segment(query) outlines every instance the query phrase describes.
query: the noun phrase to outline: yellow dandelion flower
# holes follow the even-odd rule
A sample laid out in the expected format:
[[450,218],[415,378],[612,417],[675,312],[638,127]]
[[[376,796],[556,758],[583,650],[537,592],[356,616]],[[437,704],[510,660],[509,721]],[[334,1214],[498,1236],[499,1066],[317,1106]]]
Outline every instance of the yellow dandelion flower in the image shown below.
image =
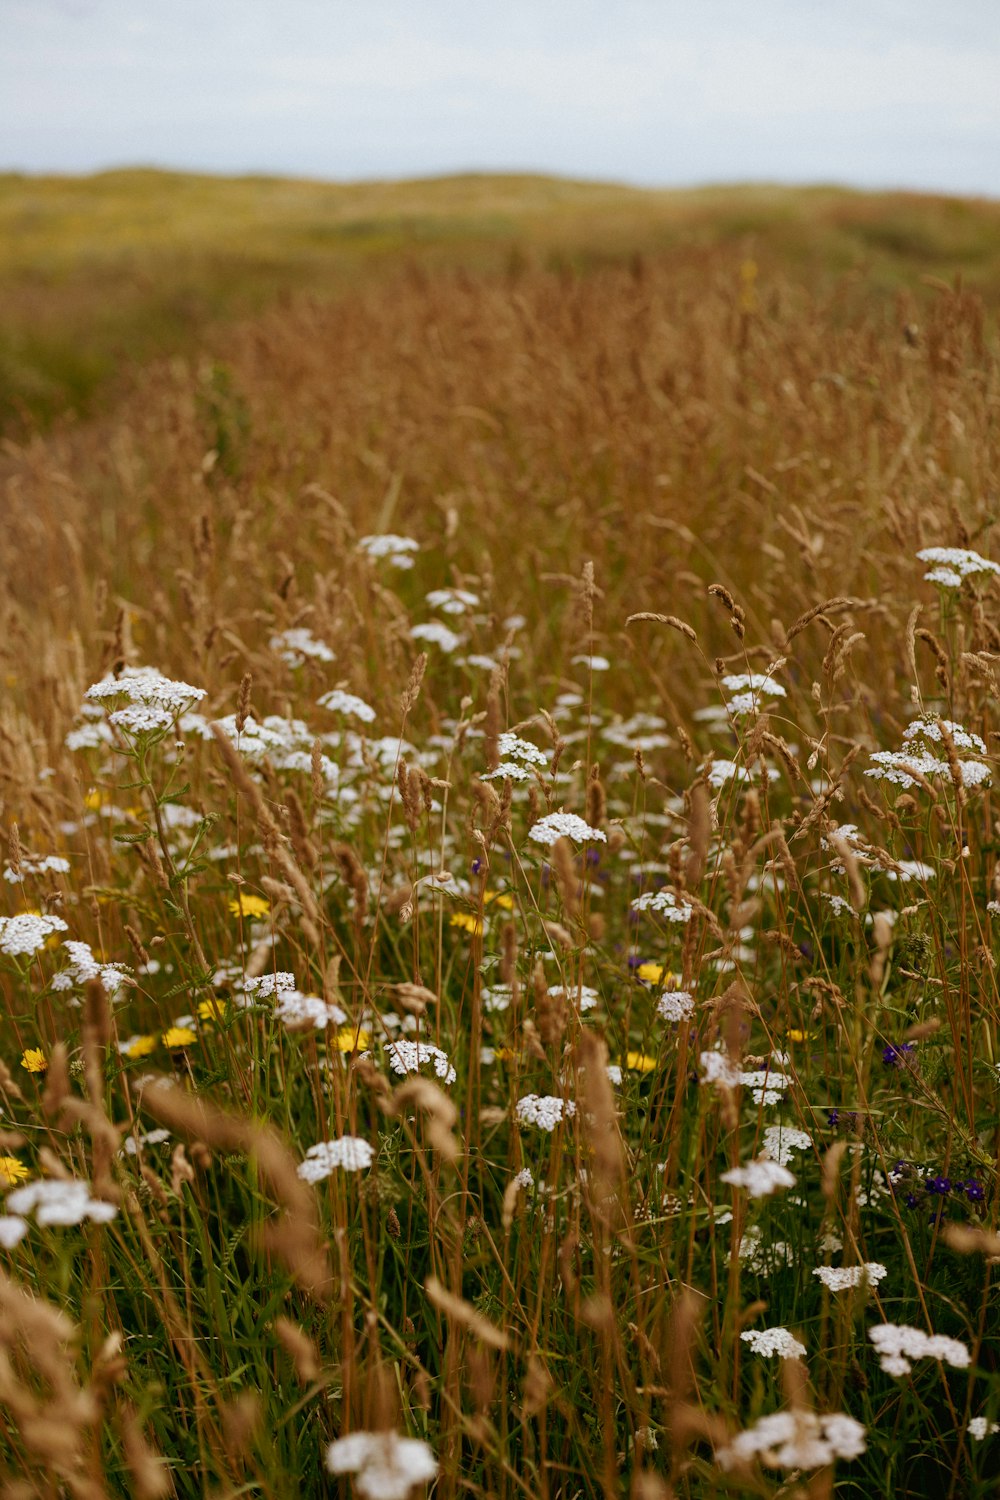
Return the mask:
[[636,972],[639,979],[652,984],[658,984],[662,983],[668,988],[677,988],[679,984],[679,976],[667,970],[664,965],[654,962],[645,962],[640,964]]
[[192,1044],[197,1040],[197,1033],[189,1027],[183,1026],[173,1026],[163,1033],[161,1040],[164,1046],[171,1050],[183,1048]]
[[28,1170],[17,1157],[0,1155],[0,1188],[11,1187],[29,1175]]
[[120,1051],[130,1058],[140,1058],[150,1055],[155,1049],[157,1045],[157,1039],[155,1035],[149,1034],[140,1034],[132,1037],[120,1044]]
[[107,805],[108,799],[106,793],[95,787],[89,789],[84,798],[84,806],[87,811],[92,812],[100,811],[103,806]]
[[48,1067],[48,1060],[43,1050],[39,1048],[25,1050],[22,1056],[21,1066],[31,1073],[35,1074],[45,1072]]
[[456,912],[450,918],[450,926],[464,930],[473,935],[479,935],[483,929],[483,924],[479,918],[470,913],[462,912]]
[[789,1041],[800,1043],[814,1038],[815,1033],[795,1028],[790,1028],[786,1034]]
[[236,897],[228,902],[229,911],[235,916],[249,917],[253,919],[267,917],[270,912],[270,904],[267,899],[246,892],[240,891]]
[[341,1028],[336,1034],[335,1043],[336,1050],[342,1053],[367,1050],[371,1043],[371,1035],[369,1031],[346,1026]]
[[499,1047],[494,1050],[494,1059],[502,1061],[511,1061],[516,1059],[517,1054],[513,1048],[505,1047]]
[[654,1069],[657,1065],[657,1058],[639,1051],[628,1051],[626,1059],[626,1065],[629,1070],[645,1073]]
[[489,905],[495,905],[505,910],[509,911],[513,910],[514,904],[512,895],[506,892],[486,892],[484,895],[484,904]]
[[225,1011],[225,1001],[217,997],[213,997],[199,1003],[197,1012],[200,1019],[208,1021],[217,1021],[223,1018]]

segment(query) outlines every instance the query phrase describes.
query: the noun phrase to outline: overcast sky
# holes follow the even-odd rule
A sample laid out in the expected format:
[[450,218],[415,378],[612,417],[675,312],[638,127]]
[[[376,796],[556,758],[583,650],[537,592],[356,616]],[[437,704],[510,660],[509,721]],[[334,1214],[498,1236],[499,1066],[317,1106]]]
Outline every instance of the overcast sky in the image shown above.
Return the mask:
[[900,186],[1000,196],[1000,5],[994,0],[557,0],[155,0],[0,0],[0,169],[79,172],[138,163],[229,173],[262,172],[348,179],[516,169],[662,185],[744,180],[835,181],[865,186]]

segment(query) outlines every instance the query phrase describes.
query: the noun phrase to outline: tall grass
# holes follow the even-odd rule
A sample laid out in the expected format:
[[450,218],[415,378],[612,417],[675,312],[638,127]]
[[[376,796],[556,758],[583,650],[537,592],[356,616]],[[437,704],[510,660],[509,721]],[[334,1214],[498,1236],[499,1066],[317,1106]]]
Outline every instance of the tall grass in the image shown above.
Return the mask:
[[[0,554],[6,584],[0,782],[8,837],[0,1156],[9,1181],[0,1282],[0,1461],[5,1495],[330,1494],[328,1446],[351,1433],[395,1433],[430,1445],[438,1494],[691,1496],[993,1493],[997,1419],[996,569],[969,562],[966,578],[934,583],[916,553],[948,546],[990,559],[997,478],[995,324],[967,291],[919,284],[893,298],[851,281],[810,293],[764,251],[684,250],[580,271],[513,260],[503,273],[409,267],[328,306],[306,297],[212,340],[212,353],[152,366],[112,414],[48,437],[7,444]],[[425,1451],[334,1447],[362,1495],[402,1494],[430,1469]],[[870,1331],[896,1324],[940,1340],[892,1373]],[[755,1421],[786,1411],[759,1459],[746,1455]]]

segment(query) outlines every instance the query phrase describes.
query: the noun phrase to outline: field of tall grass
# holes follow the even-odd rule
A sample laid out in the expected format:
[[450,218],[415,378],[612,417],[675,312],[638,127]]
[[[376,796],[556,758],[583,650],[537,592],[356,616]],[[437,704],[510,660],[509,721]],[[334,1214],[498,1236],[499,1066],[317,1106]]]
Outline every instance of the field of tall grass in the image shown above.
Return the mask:
[[1000,816],[991,796],[1000,714],[997,286],[954,277],[918,249],[871,272],[793,253],[783,231],[760,225],[658,245],[622,230],[590,256],[527,237],[420,257],[405,248],[321,294],[310,280],[241,321],[210,324],[133,373],[84,421],[21,410],[2,451],[0,799],[6,845],[0,927],[0,1497],[111,1497],[570,1497],[991,1496],[1000,1459],[998,1156],[1000,1149]]

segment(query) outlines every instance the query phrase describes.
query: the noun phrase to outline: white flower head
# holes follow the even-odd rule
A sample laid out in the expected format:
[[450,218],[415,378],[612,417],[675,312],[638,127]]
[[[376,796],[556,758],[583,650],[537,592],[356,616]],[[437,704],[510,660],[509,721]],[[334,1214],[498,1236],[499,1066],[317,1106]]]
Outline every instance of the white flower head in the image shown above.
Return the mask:
[[390,533],[362,536],[357,545],[357,551],[363,555],[374,561],[385,559],[393,566],[403,569],[413,568],[413,554],[419,551],[419,543],[411,537]]
[[551,846],[561,837],[566,837],[577,843],[598,841],[606,843],[606,835],[603,831],[593,828],[577,815],[563,812],[556,812],[548,815],[535,823],[529,831],[529,838],[544,845]]
[[679,991],[666,991],[657,1002],[657,1015],[662,1019],[674,1024],[678,1024],[691,1018],[694,1014],[695,1006],[694,998],[689,992]]
[[947,588],[958,589],[965,579],[985,574],[1000,574],[1000,565],[971,550],[945,547],[929,547],[916,552],[918,560],[932,564],[932,568],[924,575],[926,580]]
[[769,1196],[778,1190],[794,1186],[796,1178],[786,1167],[767,1158],[759,1158],[721,1174],[721,1181],[743,1188],[747,1191],[750,1197],[757,1198]]
[[284,630],[271,636],[269,640],[269,648],[277,653],[286,664],[294,668],[302,666],[307,658],[326,663],[335,661],[335,655],[326,643],[314,636],[311,630],[305,627],[298,627]]
[[442,622],[434,620],[413,626],[410,633],[412,639],[429,642],[436,645],[443,651],[449,654],[454,652],[462,643],[462,638]]
[[862,1424],[842,1413],[819,1415],[807,1409],[775,1413],[761,1418],[750,1428],[716,1451],[716,1459],[724,1470],[742,1467],[757,1458],[767,1467],[794,1469],[822,1468],[838,1459],[854,1459],[865,1452],[865,1429]]
[[52,934],[68,930],[66,922],[60,917],[50,914],[28,912],[11,917],[0,916],[0,952],[13,957],[30,955],[40,950]]
[[515,1112],[519,1124],[530,1125],[547,1132],[552,1132],[564,1118],[570,1118],[576,1114],[576,1104],[572,1101],[567,1101],[557,1096],[539,1096],[534,1093],[518,1099]]
[[92,1197],[88,1181],[76,1179],[62,1180],[52,1179],[29,1182],[7,1195],[6,1208],[17,1216],[34,1212],[38,1225],[68,1226],[77,1225],[88,1219],[96,1223],[107,1223],[118,1212],[114,1205]]
[[855,1288],[863,1284],[875,1287],[888,1274],[886,1266],[880,1263],[866,1263],[848,1267],[815,1267],[813,1273],[829,1290],[836,1292]]
[[419,1070],[421,1066],[430,1062],[437,1077],[447,1084],[455,1082],[457,1075],[456,1069],[452,1066],[446,1053],[432,1044],[404,1039],[399,1039],[386,1043],[385,1049],[391,1070],[402,1076]]
[[646,892],[630,901],[631,909],[638,912],[652,912],[673,923],[685,924],[691,919],[694,909],[691,903],[682,897],[678,899],[670,890],[663,888],[654,892]]
[[917,1328],[907,1325],[885,1324],[874,1325],[869,1330],[869,1336],[879,1356],[882,1370],[894,1376],[909,1374],[914,1360],[925,1357],[935,1358],[958,1369],[968,1368],[971,1363],[971,1356],[967,1346],[957,1340],[944,1335],[929,1335]]
[[324,707],[331,711],[358,718],[364,722],[373,722],[376,717],[375,710],[360,697],[339,689],[334,689],[323,695],[318,701],[319,706]]
[[804,1345],[799,1341],[784,1327],[777,1326],[761,1330],[748,1330],[741,1333],[740,1338],[747,1343],[753,1352],[763,1357],[776,1355],[782,1359],[803,1359],[807,1352]]
[[367,1170],[371,1166],[375,1154],[371,1145],[362,1138],[346,1135],[333,1140],[318,1143],[308,1149],[305,1160],[297,1167],[297,1174],[302,1180],[315,1183],[328,1177],[337,1169],[352,1172]]
[[438,1465],[430,1446],[421,1440],[404,1438],[393,1432],[374,1433],[358,1431],[329,1444],[326,1454],[326,1467],[330,1473],[338,1475],[354,1473],[357,1492],[367,1500],[405,1500],[413,1488],[430,1482],[437,1474]]

